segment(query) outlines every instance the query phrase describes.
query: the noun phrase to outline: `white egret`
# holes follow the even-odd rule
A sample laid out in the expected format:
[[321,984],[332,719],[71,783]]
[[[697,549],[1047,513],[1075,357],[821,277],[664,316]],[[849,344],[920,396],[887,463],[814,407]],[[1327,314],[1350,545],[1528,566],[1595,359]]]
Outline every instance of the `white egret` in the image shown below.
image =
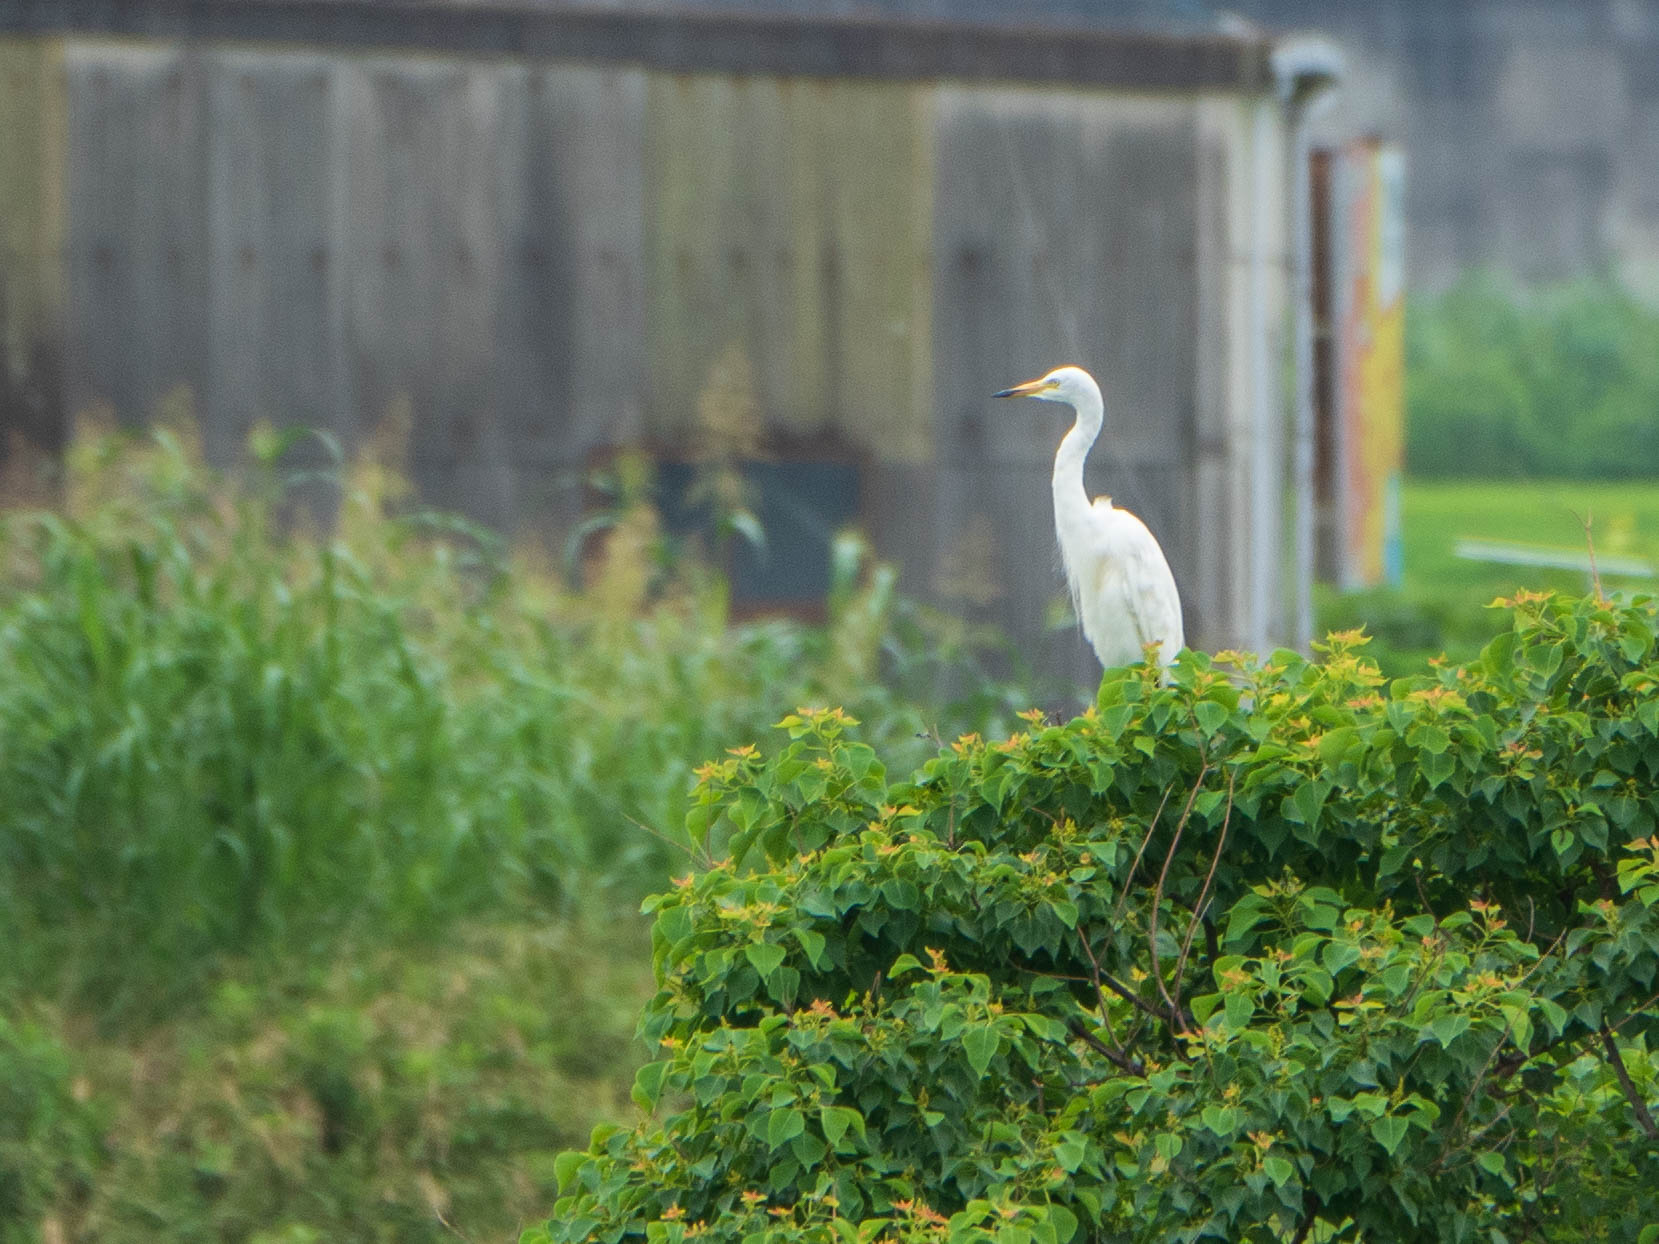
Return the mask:
[[1167,668],[1184,645],[1181,603],[1172,572],[1156,539],[1140,519],[1103,497],[1090,501],[1082,480],[1085,459],[1103,427],[1104,408],[1098,384],[1084,369],[1064,365],[1035,380],[995,393],[995,398],[1030,397],[1067,404],[1075,410],[1075,422],[1061,442],[1055,458],[1052,483],[1056,528],[1067,584],[1083,631],[1102,664],[1109,668],[1145,660],[1145,645],[1157,642],[1159,659]]

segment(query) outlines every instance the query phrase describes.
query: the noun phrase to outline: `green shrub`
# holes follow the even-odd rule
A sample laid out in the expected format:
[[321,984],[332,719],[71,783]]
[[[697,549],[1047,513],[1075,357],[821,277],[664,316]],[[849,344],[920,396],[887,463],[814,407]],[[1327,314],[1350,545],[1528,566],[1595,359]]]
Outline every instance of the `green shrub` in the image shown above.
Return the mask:
[[1434,300],[1412,305],[1407,328],[1407,465],[1415,476],[1627,478],[1659,475],[1659,315],[1611,283],[1585,282],[1528,294],[1484,277],[1475,277]]
[[641,1023],[659,1053],[635,1081],[641,1122],[596,1130],[587,1151],[562,1155],[554,1218],[524,1241],[774,1242],[1299,1240],[1650,1239],[1659,1215],[1659,1065],[1650,1048],[1659,1031],[1659,604],[1520,596],[1509,628],[1473,663],[1386,685],[1350,636],[1333,636],[1321,660],[1186,656],[1172,687],[1136,671],[1108,675],[1089,713],[992,743],[970,735],[898,783],[835,710],[786,717],[790,742],[772,757],[746,750],[706,768],[687,831],[709,852],[700,871],[652,902],[659,991]]
[[1446,594],[1382,587],[1349,592],[1319,589],[1315,595],[1319,625],[1325,631],[1363,630],[1369,638],[1366,654],[1386,677],[1405,677],[1441,657],[1456,661],[1471,661],[1504,624],[1504,619],[1486,603],[1491,596],[1474,599]]

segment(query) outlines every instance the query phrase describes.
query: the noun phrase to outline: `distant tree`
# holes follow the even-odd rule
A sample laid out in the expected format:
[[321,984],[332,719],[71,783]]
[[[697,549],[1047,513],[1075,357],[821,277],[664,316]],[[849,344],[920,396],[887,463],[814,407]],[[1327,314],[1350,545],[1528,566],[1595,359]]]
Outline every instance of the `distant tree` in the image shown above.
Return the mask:
[[1659,474],[1659,314],[1613,284],[1586,281],[1528,293],[1477,275],[1437,298],[1412,303],[1407,318],[1407,469],[1419,476],[1629,478]]
[[1088,713],[997,741],[963,737],[912,777],[894,784],[839,710],[800,711],[781,722],[791,741],[771,757],[745,747],[706,767],[688,827],[706,866],[653,903],[659,991],[641,1026],[660,1054],[637,1077],[638,1124],[597,1130],[587,1151],[561,1155],[555,1213],[525,1243],[612,1241],[873,1244],[877,1241],[1507,1241],[1659,1238],[1655,980],[1659,965],[1659,699],[1656,605],[1522,595],[1511,604],[1513,624],[1476,662],[1384,686],[1355,634],[1332,636],[1318,659],[1189,655],[1167,689],[1145,670],[1109,673]]

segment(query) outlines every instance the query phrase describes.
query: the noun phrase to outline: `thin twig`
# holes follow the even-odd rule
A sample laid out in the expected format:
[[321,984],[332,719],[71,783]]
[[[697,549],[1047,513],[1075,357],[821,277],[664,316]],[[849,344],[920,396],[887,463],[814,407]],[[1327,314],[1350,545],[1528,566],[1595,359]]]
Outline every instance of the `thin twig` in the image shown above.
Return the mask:
[[[1466,1143],[1472,1149],[1485,1135],[1497,1127],[1507,1116],[1511,1111],[1513,1103],[1506,1103],[1494,1118],[1470,1134]],[[1512,1131],[1509,1136],[1514,1136]],[[1446,1169],[1457,1169],[1454,1167]]]
[[1151,1017],[1162,1022],[1169,1022],[1172,1017],[1144,999],[1117,980],[1107,972],[1100,968],[1084,934],[1079,929],[1079,937],[1090,960],[1095,976],[1097,988],[1104,986]]
[[1443,1163],[1450,1152],[1452,1143],[1460,1124],[1498,1054],[1508,1040],[1511,1032],[1511,1023],[1506,1019],[1505,1026],[1482,1067],[1474,1078],[1468,1091],[1462,1101],[1458,1111],[1445,1133],[1445,1141],[1432,1167],[1437,1168]]
[[1604,1023],[1600,1029],[1604,1050],[1624,1093],[1632,1106],[1638,1124],[1648,1140],[1659,1139],[1659,1128],[1634,1085],[1610,1031]]
[[1234,774],[1228,773],[1227,804],[1222,825],[1210,866],[1193,909],[1193,917],[1181,947],[1173,976],[1174,995],[1173,1004],[1178,1011],[1184,969],[1196,931],[1204,917],[1206,902],[1228,834],[1234,794],[1235,779]]
[[463,1232],[449,1220],[436,1204],[431,1203],[429,1198],[429,1207],[441,1225],[467,1244],[473,1244],[471,1238]]
[[[695,864],[698,860],[697,847],[664,834],[623,812],[623,818],[637,828],[667,845],[685,852]],[[705,843],[702,847],[703,857],[707,867],[712,868],[715,862],[712,853]]]
[[1144,1074],[1145,1068],[1139,1061],[1113,1050],[1090,1033],[1079,1022],[1073,1021],[1067,1025],[1073,1035],[1099,1053],[1115,1066],[1131,1075],[1139,1076]]
[[1612,1025],[1609,1031],[1616,1032],[1632,1019],[1644,1013],[1650,1006],[1659,1001],[1659,993],[1656,993],[1630,1011],[1623,1019]]
[[1115,928],[1121,919],[1126,902],[1141,860],[1152,836],[1155,832],[1173,788],[1166,788],[1132,864],[1121,889],[1118,900],[1114,907],[1111,923]]
[[[1598,603],[1607,604],[1607,598],[1604,593],[1598,570],[1592,536],[1593,511],[1587,509],[1584,516],[1579,519],[1584,532],[1590,570],[1591,582]],[[1575,513],[1575,518],[1580,517]]]
[[1101,978],[1101,970],[1084,931],[1080,927],[1077,932],[1090,963],[1090,979],[1094,987],[1095,1007],[1100,1015],[1103,1026],[1118,1053],[1125,1054],[1125,1047],[1119,1042],[1112,1028],[1109,1010],[1105,1004]]
[[[1505,1026],[1461,1103],[1458,1112],[1445,1132],[1447,1139],[1434,1165],[1439,1166],[1449,1153],[1452,1141],[1474,1098],[1511,1034],[1513,1024],[1506,1019]],[[1513,987],[1518,989],[1539,970],[1560,945],[1566,934],[1565,928]],[[1528,1051],[1518,1051],[1523,1055],[1515,1067],[1516,1071],[1537,1056]],[[1489,1130],[1508,1111],[1504,1110],[1480,1131]],[[1542,1054],[1565,1037],[1563,1033],[1537,1053]],[[1514,1071],[1506,1071],[1501,1078],[1507,1079]]]
[[1160,959],[1157,948],[1158,914],[1168,873],[1196,801],[1210,768],[1207,764],[1200,771],[1176,827],[1153,893],[1148,924],[1148,940],[1153,979],[1159,992],[1169,1007],[1175,1024],[1181,1022],[1181,1011],[1163,982]]
[[1436,933],[1440,932],[1440,921],[1423,887],[1420,870],[1414,867],[1412,877],[1425,913],[1431,915]]

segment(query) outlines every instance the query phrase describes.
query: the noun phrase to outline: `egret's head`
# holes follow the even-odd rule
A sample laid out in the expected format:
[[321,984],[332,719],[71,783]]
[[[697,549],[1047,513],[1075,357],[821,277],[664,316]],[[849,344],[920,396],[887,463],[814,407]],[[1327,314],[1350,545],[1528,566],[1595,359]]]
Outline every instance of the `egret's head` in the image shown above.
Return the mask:
[[1099,389],[1092,377],[1082,369],[1074,366],[1061,366],[1036,379],[993,394],[996,398],[1031,397],[1068,404],[1077,407],[1085,399],[1091,396],[1098,400]]

